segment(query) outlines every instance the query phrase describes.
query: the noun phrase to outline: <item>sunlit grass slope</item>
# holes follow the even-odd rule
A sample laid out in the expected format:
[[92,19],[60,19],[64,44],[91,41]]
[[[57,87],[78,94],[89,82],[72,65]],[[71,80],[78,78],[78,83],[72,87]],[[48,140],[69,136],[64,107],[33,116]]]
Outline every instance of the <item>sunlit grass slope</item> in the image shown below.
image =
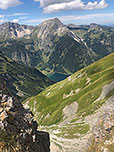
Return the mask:
[[95,103],[95,101],[100,95],[104,86],[104,85],[108,84],[114,80],[114,53],[113,53],[104,58],[79,71],[75,73],[66,79],[47,88],[47,89],[36,96],[29,98],[25,101],[29,106],[35,115],[40,125],[48,125],[57,124],[61,122],[65,119],[63,110],[66,106],[70,105],[75,102],[78,104],[78,109],[76,113],[74,115],[76,116],[70,121],[76,123],[74,122],[80,118],[81,118],[94,113],[97,109],[99,109],[106,99],[114,94],[114,90],[111,90],[104,99],[96,101]]

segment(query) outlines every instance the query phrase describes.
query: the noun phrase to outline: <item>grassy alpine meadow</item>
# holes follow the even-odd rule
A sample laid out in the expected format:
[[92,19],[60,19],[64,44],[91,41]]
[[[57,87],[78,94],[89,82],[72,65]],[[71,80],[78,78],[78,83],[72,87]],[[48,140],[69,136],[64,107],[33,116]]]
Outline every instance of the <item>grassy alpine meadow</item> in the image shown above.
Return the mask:
[[68,77],[68,78],[51,86],[50,86],[42,92],[36,96],[31,97],[24,101],[25,106],[27,104],[33,112],[35,115],[36,120],[39,122],[39,125],[49,126],[54,124],[58,124],[69,117],[68,115],[67,117],[64,111],[65,107],[69,107],[71,105],[76,102],[77,104],[77,111],[73,110],[75,111],[69,116],[73,114],[74,116],[75,117],[71,118],[71,122],[75,123],[78,119],[83,118],[87,116],[95,113],[101,106],[105,101],[107,99],[113,95],[114,94],[114,90],[109,91],[107,95],[102,99],[97,101],[97,100],[102,92],[102,88],[106,85],[110,83],[114,80],[114,53],[113,53],[109,55],[100,60],[81,70]]

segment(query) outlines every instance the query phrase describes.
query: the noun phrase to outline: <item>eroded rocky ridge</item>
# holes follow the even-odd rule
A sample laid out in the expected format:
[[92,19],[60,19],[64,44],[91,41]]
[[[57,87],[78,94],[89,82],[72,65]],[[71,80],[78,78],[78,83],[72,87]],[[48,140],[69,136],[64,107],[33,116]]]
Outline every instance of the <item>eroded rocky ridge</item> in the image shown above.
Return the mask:
[[50,150],[49,146],[50,148],[49,134],[46,132],[41,132],[37,130],[38,126],[37,122],[35,121],[34,120],[32,112],[28,109],[24,109],[21,103],[7,91],[7,90],[4,83],[0,79],[0,152],[8,151],[9,152],[14,152],[12,151],[19,152],[49,152]]
[[87,152],[91,152],[92,150],[96,152],[98,151],[99,152],[112,152],[114,147],[114,96],[113,96],[108,100],[107,101],[107,102],[102,110],[104,109],[104,111],[103,111],[101,116],[94,127],[92,128],[92,132],[91,132],[92,134],[88,143],[88,147]]
[[0,31],[0,38],[1,36],[2,40],[6,40],[7,38],[11,38],[9,39],[13,38],[14,39],[23,37],[29,35],[33,30],[33,26],[21,25],[17,24],[19,23],[8,22],[6,23],[4,23],[0,25],[0,29],[1,33]]

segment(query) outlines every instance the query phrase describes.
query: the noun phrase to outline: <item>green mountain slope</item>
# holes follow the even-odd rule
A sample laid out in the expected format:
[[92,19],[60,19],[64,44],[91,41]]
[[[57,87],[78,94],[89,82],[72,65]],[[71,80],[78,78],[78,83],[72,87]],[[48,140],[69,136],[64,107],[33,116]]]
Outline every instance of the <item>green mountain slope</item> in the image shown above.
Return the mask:
[[[93,111],[94,112],[93,108],[100,104],[100,101],[95,103],[95,106],[93,102],[98,98],[101,93],[102,89],[103,86],[111,82],[114,78],[114,53],[107,57],[95,63],[72,75],[63,81],[53,85],[47,88],[45,91],[41,92],[38,96],[32,97],[29,100],[29,104],[32,109],[35,100],[36,102],[35,111],[41,112],[42,113],[40,114],[45,116],[41,119],[39,114],[37,118],[39,122],[39,123],[49,125],[57,123],[63,120],[64,114],[63,116],[62,111],[67,105],[71,104],[76,101],[78,102],[78,113],[77,113],[79,116],[84,113],[84,117],[85,116],[89,114]],[[46,120],[44,119],[49,113],[50,115]]]
[[22,38],[18,39],[9,39],[6,41],[1,41],[0,44],[0,49],[6,56],[19,63],[24,64],[28,66],[30,66],[35,67],[38,63],[42,62],[40,54],[41,54],[39,50],[38,52],[36,51],[35,51],[34,47],[34,43],[32,39],[29,39]]
[[[75,73],[66,79],[62,81],[47,88],[47,89],[36,96],[28,98],[25,102],[25,107],[30,107],[34,114],[40,125],[45,126],[44,128],[50,131],[52,135],[52,141],[59,145],[62,149],[67,151],[68,145],[71,146],[72,151],[76,151],[78,147],[80,150],[83,146],[88,147],[87,144],[89,139],[91,135],[90,131],[94,127],[103,114],[103,120],[102,118],[103,123],[106,121],[104,116],[108,117],[106,111],[110,112],[108,114],[112,115],[111,111],[113,110],[114,106],[114,52],[108,56]],[[73,144],[76,145],[74,148]],[[84,142],[86,144],[81,144]]]
[[37,70],[33,68],[31,68],[21,64],[19,64],[11,60],[5,56],[0,52],[0,78],[5,80],[7,86],[14,96],[15,95],[16,95],[22,99],[20,100],[24,100],[26,98],[37,94],[43,90],[50,85],[54,83],[50,80],[40,72]]
[[86,66],[95,61],[96,57],[97,58],[93,52],[86,47],[79,37],[78,37],[62,23],[59,19],[55,18],[56,19],[53,19],[45,21],[35,28],[33,32],[31,33],[31,37],[33,40],[35,45],[35,49],[40,50],[41,54],[40,54],[42,61],[42,63],[39,63],[35,66],[39,69],[44,73],[65,73],[70,74]]

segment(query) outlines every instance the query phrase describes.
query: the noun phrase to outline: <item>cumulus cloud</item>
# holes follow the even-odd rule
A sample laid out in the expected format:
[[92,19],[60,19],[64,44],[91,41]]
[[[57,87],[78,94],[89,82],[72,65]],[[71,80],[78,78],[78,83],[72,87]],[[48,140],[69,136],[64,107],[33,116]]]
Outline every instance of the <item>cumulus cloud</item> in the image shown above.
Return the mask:
[[35,0],[33,1],[40,2],[41,7],[45,7],[53,4],[57,4],[67,2],[74,1],[72,0],[61,0],[63,1],[59,0]]
[[88,2],[88,3],[85,7],[85,9],[102,9],[108,7],[108,5],[105,0],[101,0],[98,4],[98,2],[91,3],[93,2]]
[[17,23],[19,22],[19,19],[13,19],[12,22]]
[[45,13],[49,13],[56,12],[64,10],[89,10],[98,9],[102,9],[108,7],[108,5],[105,0],[101,0],[99,3],[98,1],[92,2],[88,2],[86,5],[83,0],[61,0],[63,1],[59,0],[35,0],[33,1],[38,1],[40,2],[40,6],[43,7]]
[[6,9],[10,7],[14,7],[19,5],[23,3],[19,0],[0,0],[0,9]]

